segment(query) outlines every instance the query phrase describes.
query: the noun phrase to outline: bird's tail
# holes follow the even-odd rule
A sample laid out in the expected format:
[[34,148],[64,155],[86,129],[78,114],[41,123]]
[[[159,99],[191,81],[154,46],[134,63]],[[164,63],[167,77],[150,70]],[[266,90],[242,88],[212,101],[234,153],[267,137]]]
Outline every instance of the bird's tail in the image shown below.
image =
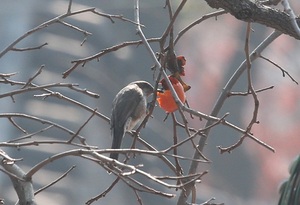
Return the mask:
[[[112,140],[112,145],[111,149],[120,149],[122,140],[124,133],[124,129],[120,128],[115,128],[112,130],[113,142]],[[111,153],[110,156],[110,158],[117,160],[118,160],[118,157],[119,153]]]

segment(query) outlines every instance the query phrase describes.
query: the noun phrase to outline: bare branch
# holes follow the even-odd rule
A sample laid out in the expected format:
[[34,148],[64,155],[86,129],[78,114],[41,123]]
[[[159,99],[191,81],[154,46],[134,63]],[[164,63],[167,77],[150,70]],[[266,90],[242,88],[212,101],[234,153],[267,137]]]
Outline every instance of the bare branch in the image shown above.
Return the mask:
[[246,131],[249,132],[250,132],[252,127],[255,123],[259,123],[257,119],[258,116],[259,102],[257,95],[253,86],[251,72],[251,64],[249,46],[250,37],[251,27],[251,23],[248,23],[247,26],[246,36],[245,45],[246,62],[247,66],[247,73],[248,85],[248,89],[252,96],[253,97],[254,105],[253,115],[251,120],[248,126]]
[[[216,102],[211,113],[211,116],[217,116],[227,98],[228,94],[241,75],[246,69],[246,60],[242,62],[242,63],[227,83],[223,89]],[[281,34],[280,32],[274,31],[263,41],[254,49],[250,55],[250,58],[251,62],[252,62],[257,59],[262,51],[271,44],[274,40],[278,38]],[[191,186],[187,186],[184,191],[182,191],[178,200],[177,204],[180,205],[185,203],[190,193],[192,188]],[[209,129],[204,132],[204,133],[206,137],[202,137],[199,141],[199,150],[202,151],[206,143],[210,129]],[[189,174],[191,174],[196,173],[198,165],[198,163],[194,162],[192,162],[192,163],[189,170]],[[272,151],[274,151],[274,149],[268,145],[267,145],[248,133],[247,135],[253,137],[252,139],[255,140],[267,148]],[[213,122],[213,119],[209,119],[211,120],[208,120],[205,126],[206,127],[210,126]],[[225,123],[235,129],[241,131],[243,131],[238,129],[241,129],[233,125],[229,125],[226,121],[222,122]],[[194,152],[194,158],[198,158],[200,157],[198,152]]]
[[[36,97],[41,97],[45,98],[50,96],[65,100],[66,101],[76,105],[92,113],[95,110],[90,107],[73,99],[63,95],[61,93],[52,91],[48,89],[46,89],[44,90],[48,93],[39,95],[33,95]],[[96,115],[101,118],[108,122],[109,122],[109,118],[106,116],[97,111],[95,114]],[[82,93],[84,93],[83,91]]]
[[142,205],[142,200],[137,191],[138,190],[133,189],[134,192],[136,196],[137,200],[138,201],[140,205]]
[[64,14],[56,17],[45,22],[32,29],[28,31],[13,42],[9,45],[2,51],[0,53],[0,58],[6,54],[9,51],[17,44],[24,39],[30,35],[38,31],[47,27],[52,24],[56,23],[60,20],[70,16],[76,15],[87,12],[90,12],[95,9],[93,8],[87,8],[89,9],[85,9],[69,13]]
[[50,83],[52,84],[48,84],[35,87],[29,87],[21,89],[17,89],[6,93],[1,94],[0,97],[1,98],[2,98],[10,96],[15,96],[13,95],[19,94],[30,91],[42,90],[47,88],[56,87],[68,87],[70,88],[74,86],[78,86],[78,84],[62,83]]
[[[210,7],[218,9],[221,8],[228,12],[235,17],[240,20],[247,22],[253,22],[261,24],[274,29],[281,33],[289,35],[296,39],[300,40],[300,37],[296,31],[294,25],[292,24],[290,16],[285,12],[280,10],[265,6],[258,1],[244,0],[221,0],[223,1],[215,0],[205,0]],[[299,27],[300,22],[300,18],[298,17],[294,19]]]
[[[3,51],[0,52],[0,58],[6,54],[6,53],[14,48],[14,46],[24,39],[30,35],[55,23],[61,23],[63,18],[64,19],[68,17],[84,13],[91,12],[100,16],[102,16],[108,18],[113,22],[113,18],[121,19],[122,20],[135,24],[137,23],[132,21],[128,19],[127,19],[120,15],[114,15],[106,14],[98,12],[95,8],[89,8],[71,12],[71,7],[72,1],[69,1],[69,5],[68,9],[66,13],[58,16],[43,23],[32,29],[28,31],[17,39],[12,43],[6,47]],[[84,33],[86,36],[87,32],[77,28],[76,26],[72,26],[68,24],[68,27],[72,27],[71,28],[79,31]],[[67,24],[63,24],[66,25],[67,25]]]
[[33,136],[43,132],[53,127],[53,125],[51,125],[38,131],[30,134],[28,134],[24,136],[14,139],[12,139],[6,142],[7,143],[15,143],[15,142],[30,138]]
[[100,95],[96,93],[94,93],[86,89],[87,88],[81,89],[82,88],[72,86],[72,87],[69,88],[78,92],[82,93],[91,97],[98,98],[100,97]]
[[73,0],[69,0],[69,5],[68,6],[67,13],[71,13],[72,1]]
[[[72,62],[74,65],[64,72],[63,73],[63,78],[66,78],[72,72],[80,65],[82,65],[82,67],[88,62],[93,60],[97,60],[102,56],[108,53],[113,52],[125,47],[133,45],[139,45],[143,42],[140,40],[138,41],[132,41],[124,42],[120,44],[109,47],[91,56],[84,58],[72,61]],[[157,38],[147,39],[148,42],[157,42],[160,40]]]
[[[275,152],[275,149],[271,146],[260,140],[256,137],[250,133],[245,130],[242,129],[232,124],[227,122],[228,121],[222,121],[222,124],[226,125],[241,133],[245,135],[256,142],[264,147],[269,150],[273,152]],[[202,138],[203,139],[202,137],[200,140],[200,142]]]
[[95,109],[91,116],[87,119],[87,120],[77,131],[70,139],[68,142],[69,143],[70,143],[77,137],[80,132],[94,116],[97,110],[98,109]]
[[17,148],[19,147],[34,146],[38,146],[44,144],[50,145],[53,144],[57,144],[72,145],[72,146],[84,148],[90,149],[94,148],[93,149],[97,148],[97,146],[93,146],[84,144],[80,144],[72,142],[61,140],[32,140],[34,141],[22,142],[0,142],[0,147],[13,147]]
[[[176,123],[177,121],[174,113],[171,113],[171,114],[173,121],[173,143],[174,145],[178,143],[177,134],[176,126],[178,125]],[[183,170],[178,159],[179,158],[175,158],[176,172],[177,176],[181,176],[183,174]],[[177,147],[174,147],[173,151],[174,155],[178,155],[177,151]],[[179,181],[178,182],[179,184]]]
[[17,74],[17,72],[13,72],[15,73],[8,73],[6,74],[0,73],[0,77],[4,79],[7,78],[8,78]]
[[298,85],[299,83],[290,75],[288,71],[287,71],[279,65],[273,61],[261,55],[259,57],[269,62],[278,68],[282,71],[283,77],[285,77],[285,74],[289,76],[287,77],[291,77],[289,78]]
[[297,18],[294,12],[291,8],[289,4],[288,0],[282,0],[282,4],[284,7],[284,11],[288,13],[291,23],[294,29],[298,36],[299,38],[300,36],[300,30],[297,20]]
[[[170,169],[171,170],[175,173],[176,173],[176,167],[163,155],[159,155],[158,158],[160,158]],[[146,141],[139,137],[139,138],[136,139],[149,150],[152,151],[157,151],[158,153],[158,150],[154,148],[151,144],[147,143]]]
[[[40,87],[43,91],[47,92],[46,94],[34,95],[36,97],[41,97],[45,98],[51,96],[64,100],[82,108],[92,113],[94,112],[94,109],[75,100],[66,96],[61,94],[62,93],[52,91],[46,88],[41,88],[40,85],[38,85],[31,83],[31,85],[30,89],[34,88],[32,87],[37,87],[34,89],[39,90]],[[69,88],[76,91],[87,95],[92,97],[97,98],[99,97],[99,94],[94,93],[85,89],[78,88],[77,85],[77,84],[69,84],[71,85],[75,85],[77,86],[70,86]],[[10,80],[5,78],[4,83],[8,83],[12,85],[24,85],[27,83],[23,82],[16,81]],[[106,116],[98,112],[96,112],[96,115],[101,118],[108,122],[109,122],[109,118]],[[9,74],[5,74],[2,76],[6,77],[5,76],[9,77],[14,75],[17,73],[13,73]],[[5,94],[7,95],[5,96],[10,95],[10,92],[9,92]],[[22,89],[18,91],[22,93]],[[67,84],[63,84],[66,86],[67,86]],[[53,85],[52,83],[53,87],[56,87]],[[26,91],[30,91],[32,90],[28,90]],[[1,74],[0,76],[1,78]]]
[[9,163],[4,163],[5,161],[2,155],[0,157],[0,165],[4,168],[6,172],[4,173],[9,173],[8,176],[9,176],[11,181],[18,196],[19,200],[19,204],[21,204],[36,205],[34,195],[33,186],[31,180],[31,178],[26,178],[25,172],[18,166],[14,163],[13,164]]
[[28,80],[24,86],[21,88],[23,89],[28,86],[28,85],[32,83],[32,82],[37,76],[41,74],[42,70],[45,66],[46,65],[41,65],[40,67],[34,75],[30,78]]
[[91,35],[93,34],[85,30],[81,29],[78,27],[71,24],[65,22],[61,20],[59,20],[58,23],[59,23],[70,28],[80,32],[84,34],[86,36]]
[[[73,135],[75,134],[72,130],[68,129],[63,126],[53,122],[49,120],[47,120],[33,116],[25,114],[19,113],[0,113],[0,118],[9,118],[16,117],[28,119],[39,122],[39,123],[51,125],[57,128],[66,132],[71,135]],[[77,135],[77,137],[82,144],[85,145],[86,145],[85,140],[85,138],[79,135]]]
[[[143,189],[139,191],[145,191],[147,190],[154,193],[161,194],[168,197],[173,197],[173,194],[169,194],[158,191],[156,191],[153,189],[131,178],[130,176],[134,173],[140,174],[145,177],[156,183],[169,188],[179,188],[185,185],[183,184],[177,185],[173,185],[165,182],[157,178],[149,173],[135,167],[131,165],[128,165],[104,156],[97,153],[99,151],[103,151],[101,150],[90,150],[78,149],[74,150],[71,150],[60,153],[46,159],[42,161],[33,167],[27,172],[26,177],[28,178],[33,176],[36,172],[49,163],[50,163],[67,156],[77,156],[90,155],[96,159],[95,162],[99,163],[99,159],[102,163],[107,162],[112,163],[117,166],[130,171],[121,171],[116,168],[112,170],[111,171],[122,179],[125,183],[129,183],[129,181],[130,181],[139,186]],[[191,183],[191,182],[196,179],[192,179],[185,183]],[[89,159],[94,161],[92,158]],[[85,158],[88,159],[90,158]],[[197,178],[198,180],[198,175]]]
[[212,17],[216,17],[220,15],[222,15],[227,13],[229,13],[224,10],[217,10],[219,11],[215,11],[211,13],[204,15],[203,16],[192,23],[179,32],[176,38],[175,37],[174,45],[176,45],[176,44],[184,34],[198,24],[199,24],[205,20],[210,18]]
[[221,154],[226,153],[224,152],[232,153],[230,152],[236,148],[241,145],[246,137],[246,135],[245,135],[243,136],[234,144],[225,148],[224,148],[221,146],[217,146],[217,147],[219,150]]
[[183,160],[195,161],[199,162],[208,163],[208,161],[207,160],[197,159],[190,158],[179,155],[165,153],[165,151],[157,151],[147,150],[135,149],[129,148],[131,149],[127,149],[123,148],[125,149],[110,149],[98,150],[97,153],[114,153],[127,154],[132,153],[145,154],[154,156],[158,157],[159,156],[166,155],[164,156],[169,156]]
[[18,129],[24,133],[27,134],[27,131],[17,124],[13,119],[14,118],[8,117],[8,120]]
[[106,17],[110,19],[112,23],[114,23],[113,18],[119,19],[123,21],[133,23],[131,24],[138,25],[143,27],[145,26],[129,19],[125,18],[121,15],[111,15],[110,13],[110,15],[100,12],[99,12],[95,10],[92,11],[92,12],[100,16]]
[[180,4],[176,10],[170,21],[168,26],[162,35],[160,39],[161,39],[161,42],[163,45],[167,37],[175,22],[180,12],[184,6],[187,1],[188,0],[182,0],[180,3]]
[[47,45],[48,45],[48,43],[44,43],[44,44],[34,47],[22,48],[13,48],[10,50],[14,51],[23,52],[24,51],[37,50],[42,48]]
[[[248,90],[247,92],[234,92],[232,91],[228,93],[228,97],[235,96],[247,96],[251,94],[251,91]],[[257,93],[272,89],[275,87],[273,86],[268,86],[270,87],[262,88],[254,91]]]
[[108,193],[110,192],[115,185],[119,182],[120,178],[118,178],[120,177],[116,178],[112,184],[103,192],[96,196],[88,200],[88,201],[84,204],[89,205],[98,200],[101,198],[105,197],[107,194]]
[[64,173],[58,178],[52,182],[36,191],[35,191],[34,195],[36,195],[48,188],[52,186],[61,180],[69,174],[76,166],[74,165]]

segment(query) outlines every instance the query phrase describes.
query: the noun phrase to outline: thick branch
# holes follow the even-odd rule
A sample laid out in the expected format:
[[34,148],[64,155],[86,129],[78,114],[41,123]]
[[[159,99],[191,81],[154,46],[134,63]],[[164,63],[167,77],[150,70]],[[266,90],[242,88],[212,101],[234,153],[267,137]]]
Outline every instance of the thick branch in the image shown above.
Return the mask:
[[[228,12],[235,17],[240,20],[248,22],[252,22],[259,23],[266,26],[273,28],[285,34],[292,36],[293,38],[300,39],[300,37],[297,33],[293,26],[289,16],[286,12],[276,9],[265,6],[259,3],[255,3],[248,0],[205,0],[210,7],[218,9],[221,8]],[[298,26],[300,25],[300,19],[298,16],[296,19]]]
[[18,196],[19,200],[18,204],[21,205],[36,205],[35,199],[34,196],[34,191],[32,183],[31,178],[26,178],[25,176],[25,172],[18,166],[14,163],[7,163],[7,160],[11,160],[9,159],[11,158],[7,159],[5,155],[2,154],[0,157],[0,166],[2,166],[9,174],[10,179],[13,185]]

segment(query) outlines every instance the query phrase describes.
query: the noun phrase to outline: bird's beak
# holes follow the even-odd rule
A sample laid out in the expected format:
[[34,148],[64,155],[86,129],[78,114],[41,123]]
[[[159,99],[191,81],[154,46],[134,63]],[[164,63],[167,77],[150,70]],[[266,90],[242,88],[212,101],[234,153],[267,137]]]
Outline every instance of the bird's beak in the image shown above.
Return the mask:
[[160,93],[164,93],[165,92],[161,89],[157,89],[156,91]]

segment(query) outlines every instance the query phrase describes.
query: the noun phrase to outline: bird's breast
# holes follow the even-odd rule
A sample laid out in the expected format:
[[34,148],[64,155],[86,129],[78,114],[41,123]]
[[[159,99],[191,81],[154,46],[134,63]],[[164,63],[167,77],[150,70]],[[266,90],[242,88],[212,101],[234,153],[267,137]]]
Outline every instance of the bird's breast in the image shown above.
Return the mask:
[[126,129],[127,131],[131,131],[136,125],[146,117],[147,111],[147,104],[146,97],[143,97],[138,104],[135,110],[130,116],[127,121],[126,125]]

